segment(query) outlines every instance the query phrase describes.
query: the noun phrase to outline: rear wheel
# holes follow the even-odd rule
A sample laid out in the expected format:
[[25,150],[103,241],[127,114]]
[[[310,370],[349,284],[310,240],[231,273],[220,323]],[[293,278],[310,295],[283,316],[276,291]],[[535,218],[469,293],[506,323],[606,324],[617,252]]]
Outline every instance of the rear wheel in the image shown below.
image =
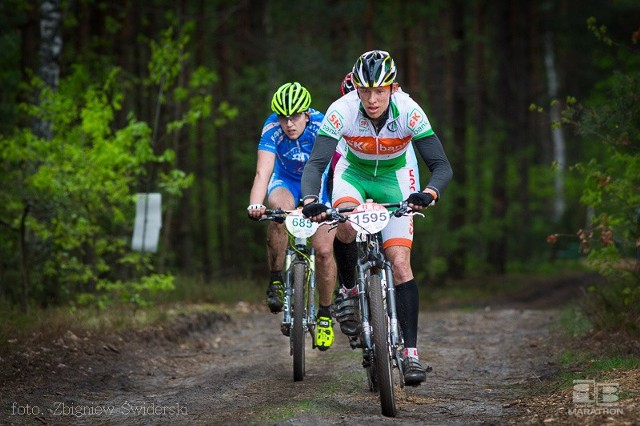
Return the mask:
[[395,417],[397,413],[392,376],[392,370],[388,334],[388,316],[385,309],[383,301],[383,294],[381,280],[379,274],[373,274],[369,276],[369,300],[371,323],[373,330],[373,350],[375,361],[375,375],[383,416]]
[[305,307],[305,265],[302,263],[295,263],[293,266],[293,302],[292,306],[293,314],[293,321],[291,335],[293,362],[293,371],[294,381],[303,381],[305,373],[305,336],[303,324],[306,310]]

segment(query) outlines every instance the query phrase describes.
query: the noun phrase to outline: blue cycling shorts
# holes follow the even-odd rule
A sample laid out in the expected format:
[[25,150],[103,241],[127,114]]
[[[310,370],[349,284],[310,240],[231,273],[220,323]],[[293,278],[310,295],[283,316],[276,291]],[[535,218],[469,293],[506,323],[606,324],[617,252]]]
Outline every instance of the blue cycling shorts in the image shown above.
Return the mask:
[[[294,178],[285,174],[278,173],[277,171],[274,171],[269,182],[267,190],[267,198],[275,188],[283,187],[291,193],[297,205],[300,205],[302,196],[301,191],[301,178]],[[331,208],[330,197],[327,185],[330,163],[323,173],[321,187],[319,197],[321,202]]]

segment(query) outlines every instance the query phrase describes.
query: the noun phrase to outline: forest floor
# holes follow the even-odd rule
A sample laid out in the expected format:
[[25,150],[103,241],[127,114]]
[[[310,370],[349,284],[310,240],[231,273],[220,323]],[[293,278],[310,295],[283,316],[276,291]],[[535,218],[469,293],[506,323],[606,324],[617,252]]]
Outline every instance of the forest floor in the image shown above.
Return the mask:
[[[347,337],[338,333],[334,346],[324,353],[313,349],[307,339],[306,378],[300,382],[292,381],[292,361],[288,349],[288,339],[279,332],[280,315],[269,314],[265,308],[241,303],[224,313],[204,313],[182,316],[170,324],[123,333],[77,334],[70,330],[55,338],[35,337],[30,342],[17,342],[0,356],[0,424],[138,424],[284,424],[307,425],[330,424],[401,424],[412,425],[435,424],[640,424],[640,371],[622,370],[610,372],[604,392],[620,398],[610,406],[602,406],[599,402],[576,403],[573,385],[558,386],[560,376],[569,368],[558,361],[560,355],[577,343],[559,331],[557,325],[563,304],[578,297],[590,276],[538,284],[522,292],[476,303],[475,307],[442,306],[421,312],[419,343],[421,355],[434,369],[422,386],[396,389],[398,416],[394,419],[382,417],[377,396],[369,391],[360,353],[349,348]],[[616,336],[592,336],[587,344],[605,346]],[[584,382],[596,388],[604,382]]]

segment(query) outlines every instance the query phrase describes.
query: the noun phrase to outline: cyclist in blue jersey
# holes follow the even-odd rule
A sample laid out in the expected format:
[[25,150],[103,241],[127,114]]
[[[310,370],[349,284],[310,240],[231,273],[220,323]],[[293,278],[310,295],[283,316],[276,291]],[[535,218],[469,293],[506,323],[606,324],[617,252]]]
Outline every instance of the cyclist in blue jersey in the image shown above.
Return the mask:
[[[371,198],[378,202],[395,202],[403,198],[413,210],[420,210],[439,201],[452,176],[452,169],[441,143],[422,108],[395,84],[397,70],[392,58],[387,51],[374,50],[362,54],[353,66],[353,79],[356,89],[337,100],[330,106],[321,125],[312,153],[305,167],[302,180],[303,214],[317,221],[325,221],[327,207],[318,201],[317,196],[323,170],[330,161],[338,143],[344,140],[347,146],[346,153],[340,157],[335,167],[332,196],[332,204],[337,207],[358,205]],[[403,362],[404,382],[409,385],[418,385],[426,380],[426,374],[431,368],[423,366],[419,359],[417,346],[419,307],[418,287],[411,268],[411,250],[413,239],[413,223],[411,217],[392,218],[382,232],[383,246],[394,273],[399,324],[404,339]],[[408,157],[409,147],[413,144],[425,162],[431,174],[427,185],[421,191]],[[355,230],[347,223],[338,225],[336,238],[347,244],[355,239]]]
[[[325,116],[311,107],[311,97],[307,89],[297,82],[283,84],[272,97],[271,108],[273,112],[264,123],[258,147],[256,173],[251,191],[247,212],[250,218],[258,219],[265,213],[266,207],[262,204],[266,195],[269,208],[295,209],[301,201],[301,179],[304,167],[312,150],[320,124]],[[336,278],[336,268],[332,247],[335,231],[328,232],[324,230],[314,234],[311,239],[316,255],[316,273],[319,298],[315,344],[321,350],[328,350],[334,342],[333,324],[330,310]],[[288,238],[284,225],[271,221],[268,226],[267,235],[267,250],[270,278],[267,290],[267,304],[272,313],[279,313],[283,307],[284,290],[282,273]]]

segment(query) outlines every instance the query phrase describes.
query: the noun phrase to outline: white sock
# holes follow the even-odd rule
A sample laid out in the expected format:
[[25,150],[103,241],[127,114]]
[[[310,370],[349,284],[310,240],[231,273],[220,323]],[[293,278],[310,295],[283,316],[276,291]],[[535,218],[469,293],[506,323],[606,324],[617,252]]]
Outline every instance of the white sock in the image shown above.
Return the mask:
[[417,348],[405,348],[403,351],[403,357],[412,357],[417,359],[419,358]]

